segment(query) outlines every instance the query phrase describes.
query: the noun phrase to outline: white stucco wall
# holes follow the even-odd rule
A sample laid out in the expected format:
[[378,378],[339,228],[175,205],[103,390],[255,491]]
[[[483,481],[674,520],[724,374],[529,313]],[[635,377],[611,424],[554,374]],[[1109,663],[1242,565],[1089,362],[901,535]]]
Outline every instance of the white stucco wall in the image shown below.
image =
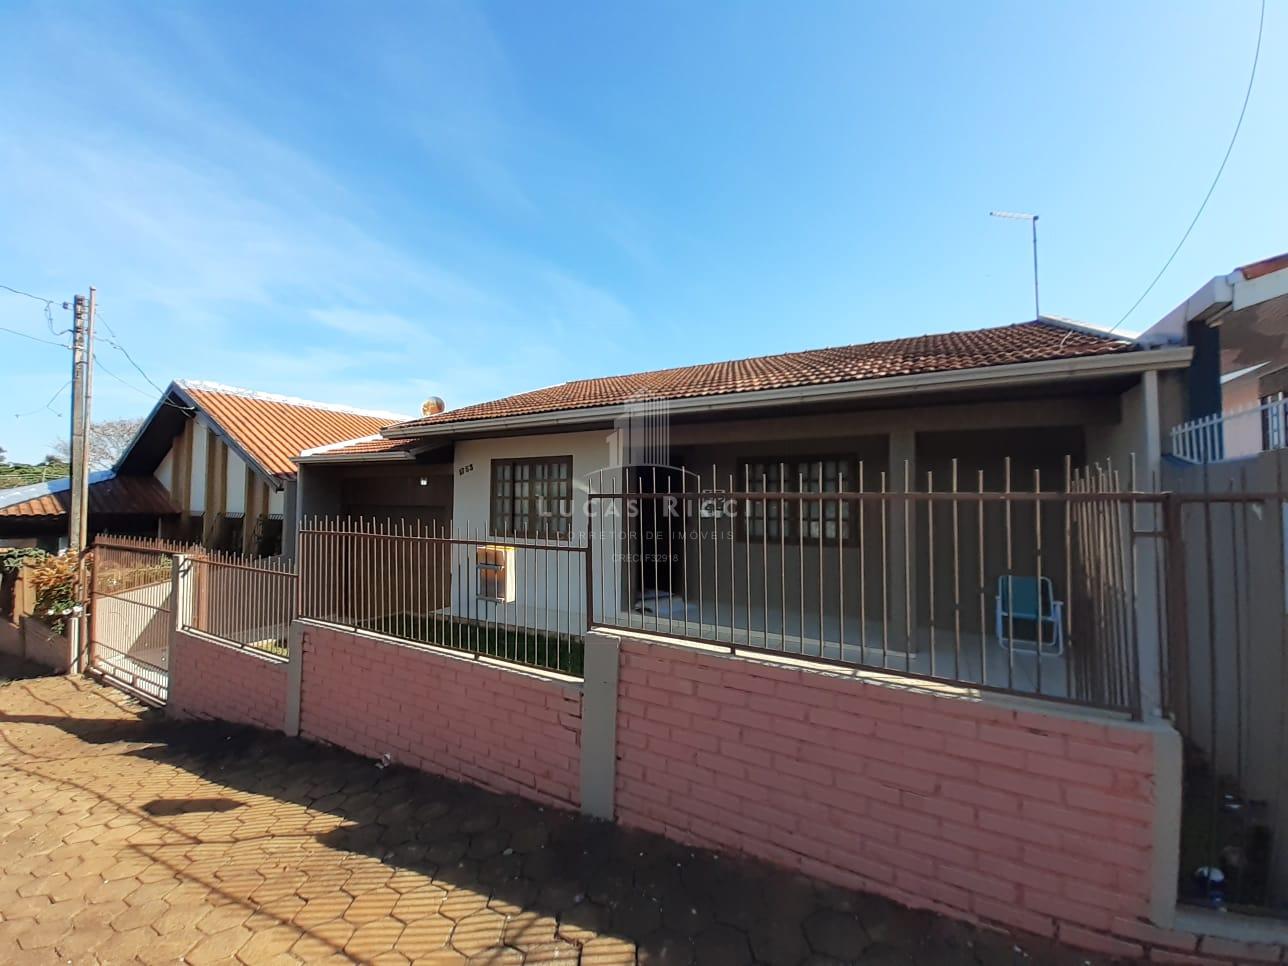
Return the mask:
[[1260,372],[1254,372],[1224,383],[1222,387],[1222,399],[1223,411],[1227,417],[1223,430],[1225,457],[1231,459],[1252,456],[1262,451],[1262,418],[1258,408],[1260,404],[1259,386]]
[[[1086,431],[1087,459],[1089,464],[1114,471],[1117,476],[1117,485],[1125,489],[1129,486],[1134,462],[1138,487],[1142,489],[1150,488],[1160,471],[1157,461],[1151,457],[1151,428],[1147,420],[1144,386],[1139,383],[1122,393],[1120,420],[1113,424],[1088,426]],[[1162,431],[1160,426],[1153,428],[1155,433]]]
[[269,497],[269,507],[268,512],[271,514],[285,514],[285,497],[286,495],[284,490],[270,490]]
[[[572,540],[567,545],[584,548],[588,529],[587,494],[590,485],[589,474],[608,466],[612,457],[608,429],[588,432],[458,442],[455,447],[453,503],[453,527],[461,538],[500,544],[508,541],[490,536],[490,485],[492,460],[572,456],[573,504]],[[515,554],[515,602],[504,605],[478,599],[473,545],[464,545],[455,550],[453,566],[452,610],[460,615],[481,620],[509,620],[536,627],[581,633],[585,611],[585,571],[582,555],[565,550],[547,551],[518,548]],[[609,569],[596,561],[596,586],[601,582],[598,574]]]
[[198,423],[193,426],[192,461],[191,474],[192,474],[188,509],[192,512],[199,513],[205,511],[206,493],[206,468],[210,437],[209,431]]
[[154,476],[162,485],[169,492],[173,493],[172,479],[173,475],[173,447],[163,458],[154,472]]
[[226,480],[226,513],[241,513],[245,511],[245,494],[247,471],[246,463],[232,450],[228,448],[227,455]]

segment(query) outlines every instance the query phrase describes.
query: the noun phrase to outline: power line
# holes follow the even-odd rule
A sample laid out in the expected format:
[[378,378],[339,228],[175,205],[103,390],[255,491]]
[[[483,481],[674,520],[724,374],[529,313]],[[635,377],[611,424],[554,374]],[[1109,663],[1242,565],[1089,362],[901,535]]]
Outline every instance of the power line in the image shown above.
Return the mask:
[[48,339],[31,335],[8,327],[0,326],[1,331],[27,339],[32,341],[65,349],[70,349],[68,345]]
[[[29,298],[43,304],[46,322],[52,334],[56,337],[70,332],[70,330],[57,330],[53,322],[52,309],[54,301],[11,286],[0,284],[0,288],[13,294]],[[67,309],[67,303],[63,302],[62,307]]]
[[46,410],[61,418],[64,414],[53,409],[52,407],[54,402],[71,384],[69,380],[59,387],[44,405],[33,410],[14,414],[14,418],[22,418],[36,414]]
[[1221,178],[1239,135],[1245,117],[1256,76],[1264,29],[1264,19],[1266,3],[1262,0],[1261,4],[1257,38],[1248,84],[1235,127],[1226,151],[1214,178],[1193,218],[1179,241],[1162,267],[1140,296],[1120,319],[1105,334],[1113,333],[1139,306],[1150,293],[1172,263],[1192,232],[1214,192]]
[[137,386],[123,378],[101,362],[100,356],[99,358],[95,352],[94,357],[94,362],[97,368],[101,370],[107,375],[133,391],[152,399],[152,393]]
[[[95,366],[107,375],[131,390],[150,399],[154,397],[152,393],[137,386],[124,378],[102,363],[100,357],[94,352],[94,360]],[[164,392],[161,401],[162,405],[177,409],[185,413],[195,412],[195,408],[171,402]]]
[[110,325],[103,319],[101,311],[96,313],[97,320],[103,322],[109,336],[104,339],[110,346],[120,352],[130,364],[155,391],[164,395],[166,390],[157,384],[142,368],[125,348],[121,345],[115,332]]
[[47,299],[33,294],[4,284],[0,284],[0,288],[17,295],[23,296],[46,304],[52,304],[53,300]]

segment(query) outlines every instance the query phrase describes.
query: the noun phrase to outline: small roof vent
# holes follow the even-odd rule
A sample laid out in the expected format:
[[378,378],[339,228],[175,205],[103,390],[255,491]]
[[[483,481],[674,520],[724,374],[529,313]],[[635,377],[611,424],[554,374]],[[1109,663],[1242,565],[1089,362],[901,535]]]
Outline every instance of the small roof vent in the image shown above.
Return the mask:
[[435,396],[431,396],[423,402],[421,409],[421,413],[423,417],[433,416],[443,412],[446,409],[445,402],[441,397]]

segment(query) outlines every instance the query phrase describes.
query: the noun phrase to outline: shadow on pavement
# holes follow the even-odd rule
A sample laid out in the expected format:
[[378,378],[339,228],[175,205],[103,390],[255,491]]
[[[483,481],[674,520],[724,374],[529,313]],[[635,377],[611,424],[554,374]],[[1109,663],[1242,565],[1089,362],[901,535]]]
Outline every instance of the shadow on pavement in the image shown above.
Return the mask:
[[[334,748],[222,723],[179,723],[148,711],[133,719],[71,719],[54,716],[0,716],[2,720],[53,725],[92,742],[147,742],[127,754],[177,767],[233,790],[283,800],[336,816],[347,823],[316,838],[331,849],[373,857],[391,867],[415,871],[452,887],[473,891],[594,934],[613,935],[637,943],[640,963],[745,964],[985,964],[1105,962],[1032,937],[1019,940],[904,907],[874,896],[834,887],[757,862],[678,845],[669,840],[396,766],[379,769],[374,762]],[[154,816],[238,807],[234,799],[156,799],[144,808]]]
[[54,671],[46,667],[9,654],[0,654],[0,686],[10,682],[54,675]]

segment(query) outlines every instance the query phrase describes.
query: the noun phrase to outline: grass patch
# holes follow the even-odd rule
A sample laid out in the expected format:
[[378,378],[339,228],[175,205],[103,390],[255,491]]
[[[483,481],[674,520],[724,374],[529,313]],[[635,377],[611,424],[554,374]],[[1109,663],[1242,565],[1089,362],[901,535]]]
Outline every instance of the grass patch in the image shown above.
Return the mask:
[[570,636],[526,628],[499,626],[457,618],[452,621],[398,613],[360,624],[365,629],[403,639],[477,653],[539,668],[582,677],[584,665],[584,640],[579,636]]
[[264,652],[273,655],[285,658],[289,656],[289,652],[286,642],[281,640],[265,640],[245,644],[244,647]]

